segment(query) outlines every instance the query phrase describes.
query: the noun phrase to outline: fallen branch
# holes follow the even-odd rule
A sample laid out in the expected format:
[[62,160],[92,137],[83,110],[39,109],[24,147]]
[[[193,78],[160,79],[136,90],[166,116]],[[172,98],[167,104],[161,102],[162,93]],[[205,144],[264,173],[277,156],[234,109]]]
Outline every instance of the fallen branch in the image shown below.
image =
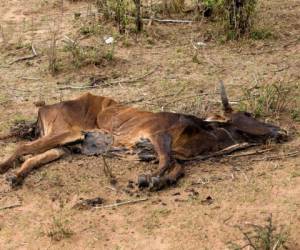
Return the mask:
[[7,64],[11,65],[17,62],[23,61],[26,60],[30,60],[38,56],[38,55],[33,45],[33,43],[31,47],[32,51],[33,54],[29,56],[25,56],[20,58],[18,58],[13,61]]
[[147,198],[142,198],[140,199],[127,201],[121,202],[116,203],[108,205],[95,207],[96,208],[111,208],[130,204],[135,204],[141,202],[147,201],[149,199]]
[[100,85],[96,85],[92,86],[88,85],[82,86],[71,85],[67,85],[60,87],[59,86],[59,90],[73,89],[80,89],[78,90],[85,89],[91,89],[101,87],[111,86],[113,85],[125,83],[131,83],[136,82],[145,78],[152,74],[157,70],[159,66],[157,66],[152,70],[150,71],[145,74],[135,78],[122,79],[113,81],[104,81],[104,83]]
[[74,46],[76,43],[76,42],[67,36],[65,34],[64,38],[66,39],[62,41],[67,42],[69,42],[73,44]]
[[253,159],[250,161],[267,161],[276,160],[280,160],[284,159],[288,157],[293,157],[298,156],[300,152],[298,151],[293,151],[295,152],[291,152],[284,155],[278,155],[268,156],[258,159]]
[[29,77],[21,77],[22,80],[37,80],[35,81],[40,80],[41,80],[41,78]]
[[6,206],[0,207],[0,211],[3,210],[10,209],[14,208],[19,207],[23,204],[19,203],[16,203],[18,204],[14,204]]
[[227,155],[235,151],[244,149],[252,147],[257,145],[259,144],[249,143],[241,143],[239,144],[235,144],[226,148],[211,154],[202,156],[197,156],[189,160],[205,160],[209,158],[216,157],[220,156]]
[[227,155],[231,158],[235,158],[247,156],[260,154],[271,151],[272,150],[274,149],[272,148],[268,148],[270,149],[256,150],[251,152],[247,152],[239,154],[231,155]]

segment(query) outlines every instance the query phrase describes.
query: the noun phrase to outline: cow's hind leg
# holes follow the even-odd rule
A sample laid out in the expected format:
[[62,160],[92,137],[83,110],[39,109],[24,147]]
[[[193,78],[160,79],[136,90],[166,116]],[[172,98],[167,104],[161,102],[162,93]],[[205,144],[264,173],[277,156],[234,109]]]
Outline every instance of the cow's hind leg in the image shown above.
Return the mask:
[[14,175],[9,177],[8,180],[11,184],[14,187],[21,184],[23,180],[29,173],[32,169],[48,163],[58,159],[65,155],[68,152],[64,149],[60,148],[55,148],[34,156],[26,160],[16,172]]
[[1,163],[0,164],[0,174],[2,174],[6,172],[20,156],[30,154],[35,154],[45,152],[45,151],[55,147],[63,145],[67,143],[76,141],[84,138],[80,131],[72,131],[70,132],[65,132],[60,134],[56,134],[48,135],[32,142],[29,142],[18,146],[14,153],[5,161]]

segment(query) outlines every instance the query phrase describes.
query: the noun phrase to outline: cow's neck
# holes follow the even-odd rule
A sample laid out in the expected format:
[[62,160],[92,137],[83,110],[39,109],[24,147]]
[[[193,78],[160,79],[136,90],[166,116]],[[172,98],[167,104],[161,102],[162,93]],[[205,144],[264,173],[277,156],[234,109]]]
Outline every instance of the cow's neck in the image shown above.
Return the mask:
[[220,125],[222,126],[213,126],[213,128],[212,132],[216,139],[217,143],[216,142],[217,146],[213,149],[213,151],[217,151],[233,145],[236,144],[244,142],[247,142],[247,138],[241,133],[240,134],[237,130],[230,126],[224,125]]

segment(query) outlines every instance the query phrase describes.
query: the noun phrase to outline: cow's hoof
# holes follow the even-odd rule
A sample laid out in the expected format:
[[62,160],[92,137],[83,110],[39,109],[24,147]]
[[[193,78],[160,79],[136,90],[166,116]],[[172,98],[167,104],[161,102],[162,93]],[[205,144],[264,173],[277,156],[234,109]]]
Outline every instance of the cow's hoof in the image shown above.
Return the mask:
[[150,191],[158,191],[164,188],[166,185],[167,184],[164,178],[162,177],[151,177],[150,181],[149,186]]
[[0,163],[0,174],[3,174],[7,172],[10,166],[10,165],[6,163],[2,163],[1,165]]
[[147,188],[149,185],[150,177],[147,175],[139,175],[138,178],[138,187],[141,188]]
[[18,177],[15,175],[11,175],[13,176],[8,176],[6,179],[9,184],[12,188],[16,188],[22,185],[23,181],[23,178]]

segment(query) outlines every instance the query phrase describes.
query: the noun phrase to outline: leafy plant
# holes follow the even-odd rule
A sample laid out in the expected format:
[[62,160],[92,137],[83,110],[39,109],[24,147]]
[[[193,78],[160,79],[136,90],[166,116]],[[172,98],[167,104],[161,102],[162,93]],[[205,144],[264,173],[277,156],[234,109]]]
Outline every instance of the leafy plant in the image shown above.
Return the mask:
[[204,15],[209,9],[219,21],[221,21],[223,27],[226,34],[227,40],[231,40],[238,39],[246,35],[249,35],[253,27],[257,3],[257,0],[203,0],[204,10]]
[[250,37],[254,40],[261,40],[268,39],[274,37],[274,36],[271,31],[270,31],[266,29],[256,29],[258,30],[254,30],[250,32]]

